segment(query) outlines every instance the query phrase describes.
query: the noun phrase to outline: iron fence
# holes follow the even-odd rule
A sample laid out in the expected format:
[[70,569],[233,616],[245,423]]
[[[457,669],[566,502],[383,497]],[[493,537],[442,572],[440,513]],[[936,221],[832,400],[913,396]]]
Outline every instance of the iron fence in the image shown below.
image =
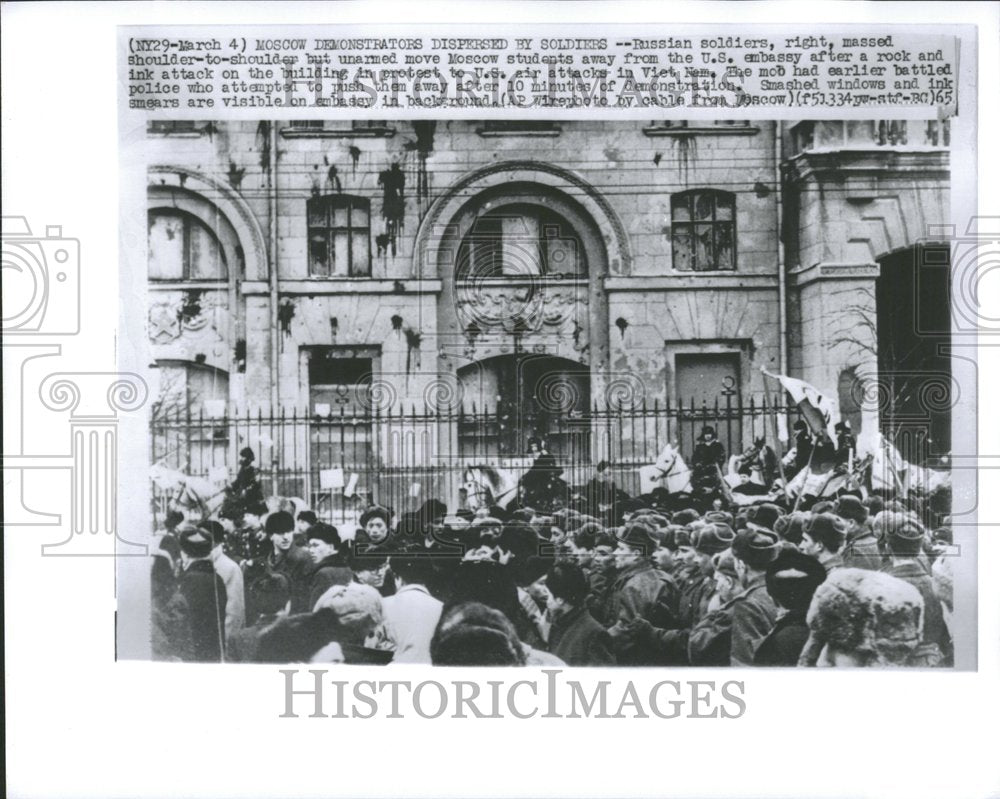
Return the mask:
[[[780,395],[759,395],[745,399],[737,394],[720,396],[714,403],[660,403],[599,407],[564,415],[516,404],[454,410],[423,407],[361,410],[342,408],[322,416],[295,408],[272,413],[215,409],[218,413],[155,410],[151,422],[151,463],[222,489],[235,478],[241,449],[251,448],[264,496],[301,497],[320,517],[340,524],[354,519],[359,507],[374,500],[400,511],[413,510],[428,498],[440,498],[453,509],[460,506],[466,469],[485,464],[518,479],[530,466],[529,441],[537,438],[554,457],[566,483],[579,486],[591,478],[599,461],[610,462],[616,484],[631,495],[640,493],[639,467],[653,463],[666,444],[674,444],[689,462],[702,427],[713,426],[727,456],[744,452],[760,436],[780,452],[779,440],[786,440],[799,411]],[[154,484],[154,507],[157,517],[164,511],[170,492]]]

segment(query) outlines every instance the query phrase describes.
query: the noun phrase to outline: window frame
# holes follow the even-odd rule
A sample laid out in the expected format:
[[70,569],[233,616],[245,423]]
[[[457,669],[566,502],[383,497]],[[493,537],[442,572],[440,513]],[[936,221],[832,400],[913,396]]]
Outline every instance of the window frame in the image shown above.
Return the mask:
[[[372,278],[371,207],[370,199],[358,195],[340,194],[327,194],[311,197],[307,200],[306,215],[306,241],[307,274],[310,279],[337,279]],[[326,260],[329,274],[316,274],[313,269],[314,262],[312,246],[314,231],[323,230],[326,237]],[[339,275],[334,273],[336,262],[336,250],[331,248],[331,243],[335,243],[339,233],[347,240],[347,274]],[[365,231],[366,253],[366,269],[360,274],[355,272],[354,251],[354,235]],[[313,203],[323,202],[325,225],[321,228],[312,224],[313,215]],[[346,205],[347,211],[347,226],[334,224],[337,210]],[[366,224],[356,227],[352,225],[353,216],[358,208],[363,208]]]
[[[544,205],[528,202],[518,202],[502,205],[477,217],[462,238],[459,247],[459,270],[456,275],[456,281],[461,282],[485,280],[489,281],[548,280],[570,281],[575,280],[585,281],[589,279],[590,266],[583,240],[580,234],[568,219]],[[502,230],[502,220],[506,218],[532,218],[537,229],[537,254],[538,274],[522,273],[478,273],[475,269],[479,247],[494,253],[491,260],[495,260],[497,252],[502,270],[505,237]],[[550,254],[547,244],[552,238],[551,231],[557,225],[569,230],[576,245],[577,270],[573,272],[561,271],[550,264]],[[476,233],[476,227],[484,221],[501,223],[499,237]]]
[[[712,272],[726,273],[738,271],[737,225],[737,206],[735,193],[709,187],[691,189],[673,194],[670,199],[671,231],[671,270],[681,274],[688,274]],[[710,225],[712,229],[712,268],[698,269],[695,258],[697,252],[695,231],[699,225]],[[717,252],[717,229],[725,225],[730,226],[731,256],[731,266],[720,268]],[[682,228],[688,230],[691,244],[691,269],[678,269],[678,231]],[[712,212],[710,222],[697,219],[695,209],[698,197],[706,194],[712,198]],[[731,212],[731,220],[718,219],[718,209],[722,200],[728,201]],[[677,221],[677,210],[683,202],[690,218],[686,221]]]
[[[201,217],[183,208],[158,206],[147,210],[147,237],[153,216],[180,218],[182,222],[182,268],[180,277],[152,277],[149,272],[147,256],[147,279],[153,284],[178,283],[176,282],[223,284],[228,282],[230,268],[222,240],[206,223]],[[223,274],[212,277],[196,276],[191,275],[192,262],[191,247],[191,228],[194,224],[199,226],[211,239],[220,257]]]

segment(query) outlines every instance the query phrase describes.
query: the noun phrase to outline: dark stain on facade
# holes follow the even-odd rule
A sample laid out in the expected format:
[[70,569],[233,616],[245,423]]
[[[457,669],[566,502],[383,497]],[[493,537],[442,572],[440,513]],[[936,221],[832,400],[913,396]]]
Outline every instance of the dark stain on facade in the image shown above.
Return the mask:
[[178,321],[182,323],[191,321],[201,314],[202,310],[201,301],[203,291],[199,289],[190,289],[184,293],[182,302],[177,313]]
[[382,216],[385,223],[385,233],[389,239],[388,243],[394,257],[396,253],[396,244],[399,231],[403,226],[405,206],[404,194],[405,182],[405,175],[398,162],[394,161],[389,168],[379,173],[378,184],[382,189]]
[[278,319],[279,325],[284,335],[290,335],[291,331],[291,323],[295,315],[296,311],[294,302],[290,299],[286,299],[279,305],[278,312]]
[[337,165],[330,165],[327,172],[327,179],[328,185],[338,193],[342,193],[342,185],[339,176]]
[[227,176],[228,181],[235,190],[239,191],[246,171],[245,168],[238,167],[231,159],[230,161]]
[[258,123],[256,134],[256,138],[257,148],[260,154],[259,162],[261,170],[266,174],[270,172],[271,150],[271,143],[270,139],[271,125],[269,121],[263,120]]

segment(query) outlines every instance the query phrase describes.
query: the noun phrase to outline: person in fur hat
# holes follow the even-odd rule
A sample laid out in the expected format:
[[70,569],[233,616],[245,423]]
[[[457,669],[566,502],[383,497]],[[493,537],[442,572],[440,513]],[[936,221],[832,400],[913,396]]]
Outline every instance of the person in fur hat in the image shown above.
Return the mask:
[[314,565],[311,557],[306,551],[294,544],[295,520],[291,513],[279,510],[268,515],[264,526],[264,530],[272,545],[272,551],[267,557],[264,565],[268,573],[280,572],[288,578],[292,592],[292,613],[310,611],[309,590]]
[[878,543],[869,523],[869,511],[859,498],[852,495],[844,495],[837,499],[832,512],[844,521],[846,529],[846,538],[842,556],[845,566],[853,568],[865,568],[873,570],[881,570],[883,566],[883,559],[878,547]]
[[702,429],[693,453],[691,462],[692,476],[692,486],[695,493],[711,495],[718,491],[721,478],[721,470],[725,463],[725,449],[716,437],[716,431],[714,427],[706,425]]
[[806,615],[816,589],[827,579],[827,569],[814,557],[792,549],[783,549],[775,560],[768,566],[765,576],[765,582],[769,595],[782,609],[774,626],[757,647],[754,654],[754,665],[795,667],[809,635]]
[[616,655],[619,665],[655,665],[666,663],[671,642],[669,633],[679,627],[677,620],[678,594],[676,585],[669,575],[653,567],[651,557],[657,546],[657,541],[650,527],[641,522],[631,522],[624,527],[615,550],[617,573],[609,589],[602,617],[615,641]]
[[181,568],[177,588],[185,603],[190,632],[191,650],[183,655],[183,659],[195,662],[222,662],[225,651],[225,625],[227,598],[225,584],[215,571],[210,558],[213,542],[210,534],[189,524],[184,524],[179,530],[179,540],[181,555]]
[[941,657],[922,647],[924,606],[920,592],[907,582],[887,574],[863,569],[845,568],[830,576],[816,591],[807,614],[810,635],[799,660],[799,666],[852,667],[897,667],[915,665],[934,665]]
[[845,564],[840,554],[844,544],[846,532],[846,526],[841,518],[831,513],[820,513],[812,517],[803,533],[799,548],[804,554],[814,557],[825,567],[828,574],[839,568],[843,568]]
[[377,505],[372,505],[363,512],[359,519],[359,524],[364,533],[356,539],[356,546],[360,548],[364,545],[370,545],[377,546],[387,541],[391,535],[391,527],[393,515],[393,511],[389,508]]
[[612,649],[612,640],[604,627],[593,618],[585,604],[588,591],[588,581],[581,568],[573,563],[558,563],[551,567],[545,583],[551,597],[545,612],[550,623],[549,643],[550,651],[570,666],[602,666],[615,665],[616,661]]
[[733,601],[732,642],[730,664],[734,666],[752,666],[754,650],[764,636],[771,631],[776,621],[778,609],[766,589],[765,580],[766,569],[778,556],[781,546],[778,536],[774,532],[750,523],[746,529],[740,531],[733,540],[732,549],[740,573],[743,590]]
[[307,550],[313,561],[313,570],[310,582],[308,608],[314,609],[319,598],[332,586],[336,584],[346,585],[352,582],[353,575],[343,551],[344,545],[336,528],[324,522],[317,522],[308,529]]
[[891,560],[887,573],[911,584],[920,592],[924,603],[924,643],[937,645],[946,658],[950,656],[952,647],[950,636],[945,622],[941,603],[934,591],[932,579],[927,570],[920,560],[925,539],[925,531],[919,523],[905,517],[900,523],[892,526],[887,530],[886,541]]

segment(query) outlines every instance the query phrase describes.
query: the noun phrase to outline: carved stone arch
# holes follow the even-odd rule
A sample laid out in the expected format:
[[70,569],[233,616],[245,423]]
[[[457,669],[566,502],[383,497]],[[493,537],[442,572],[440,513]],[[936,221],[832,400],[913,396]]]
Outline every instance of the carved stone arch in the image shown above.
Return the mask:
[[240,260],[244,263],[243,276],[248,280],[266,280],[269,273],[266,240],[258,222],[251,209],[239,194],[226,184],[192,170],[177,166],[155,165],[148,169],[148,190],[150,207],[169,206],[177,207],[201,218],[212,229],[214,220],[206,219],[204,209],[208,207],[216,208],[234,230],[237,241],[233,247],[239,249],[235,253],[226,252],[230,274],[239,276]]
[[581,209],[598,231],[604,251],[601,260],[606,260],[608,274],[625,275],[630,274],[632,258],[624,226],[604,196],[593,186],[571,171],[545,162],[527,161],[508,161],[490,165],[469,173],[450,186],[430,207],[422,222],[417,235],[414,257],[413,275],[417,278],[438,279],[442,244],[456,236],[453,222],[473,198],[489,192],[501,193],[512,184],[538,187],[540,196],[547,192],[561,196]]

